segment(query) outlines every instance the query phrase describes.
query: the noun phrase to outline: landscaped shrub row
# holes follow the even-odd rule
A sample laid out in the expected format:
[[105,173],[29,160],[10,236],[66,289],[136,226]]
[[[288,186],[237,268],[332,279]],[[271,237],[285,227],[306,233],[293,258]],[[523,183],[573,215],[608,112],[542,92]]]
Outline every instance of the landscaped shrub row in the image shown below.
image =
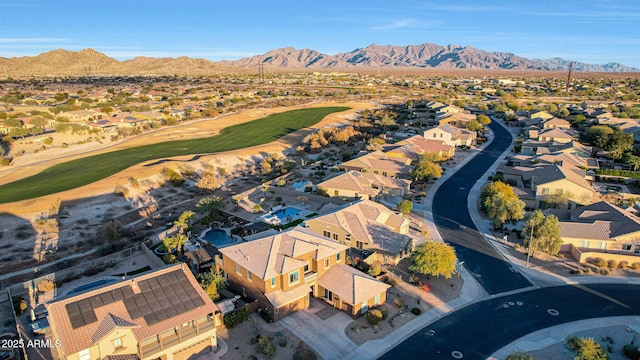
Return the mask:
[[224,316],[223,320],[224,324],[227,328],[232,328],[242,323],[247,320],[249,316],[249,312],[246,308],[242,308]]
[[619,176],[623,177],[627,177],[636,179],[640,179],[640,172],[636,171],[625,170],[609,169],[598,169],[594,171],[597,173],[595,174],[602,175]]

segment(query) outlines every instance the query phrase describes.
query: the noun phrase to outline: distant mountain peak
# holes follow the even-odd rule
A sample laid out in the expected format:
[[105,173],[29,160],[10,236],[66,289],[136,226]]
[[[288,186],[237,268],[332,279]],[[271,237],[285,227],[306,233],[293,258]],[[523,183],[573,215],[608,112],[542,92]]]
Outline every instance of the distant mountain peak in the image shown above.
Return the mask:
[[76,52],[60,49],[53,50],[33,57],[5,58],[0,57],[0,64],[9,76],[95,75],[124,74],[178,74],[188,72],[192,74],[212,74],[224,69],[243,68],[254,69],[260,64],[266,64],[273,68],[310,69],[371,68],[391,68],[482,69],[491,70],[510,69],[529,71],[566,71],[572,62],[574,71],[597,72],[639,72],[639,69],[612,62],[604,64],[589,64],[567,60],[557,57],[546,59],[529,59],[505,52],[489,52],[469,46],[450,44],[443,46],[430,43],[403,46],[372,43],[366,47],[355,49],[349,52],[332,55],[324,54],[312,49],[297,49],[293,47],[285,47],[271,50],[263,54],[232,61],[227,60],[218,62],[181,56],[177,58],[153,58],[141,56],[121,62],[90,48],[83,49]]

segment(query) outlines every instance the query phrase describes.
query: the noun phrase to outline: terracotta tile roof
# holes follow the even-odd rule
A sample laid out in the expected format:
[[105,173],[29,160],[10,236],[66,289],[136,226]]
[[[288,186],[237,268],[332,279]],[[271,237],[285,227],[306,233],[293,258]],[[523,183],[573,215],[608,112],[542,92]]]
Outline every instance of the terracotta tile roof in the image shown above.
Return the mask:
[[310,291],[308,286],[298,286],[294,288],[287,291],[284,291],[281,289],[267,293],[265,295],[271,304],[276,308],[287,304],[292,303],[301,298],[308,295]]
[[355,239],[367,244],[370,248],[379,249],[394,254],[399,253],[407,244],[411,239],[410,234],[404,234],[399,232],[401,227],[406,227],[408,220],[390,210],[383,205],[369,200],[362,200],[351,205],[338,209],[334,212],[316,217],[306,222],[322,222],[332,224],[341,227]]
[[122,355],[108,355],[102,358],[102,360],[140,360],[140,358],[135,354],[124,354]]
[[130,321],[121,318],[110,313],[108,313],[104,318],[94,333],[91,338],[92,343],[96,343],[105,336],[112,332],[115,329],[121,327],[131,327],[135,328],[139,327],[139,325]]
[[[62,349],[65,355],[74,354],[91,346],[94,338],[100,336],[99,328],[115,325],[134,324],[138,327],[132,328],[135,338],[139,341],[188,321],[216,312],[218,308],[209,298],[199,285],[185,264],[166,267],[123,281],[79,294],[61,298],[56,298],[46,304],[49,315],[48,320],[62,344]],[[105,322],[105,318],[110,316],[114,317]]]
[[410,159],[404,159],[391,157],[381,151],[375,151],[370,153],[348,161],[341,164],[339,167],[347,169],[351,168],[360,169],[385,171],[403,174],[409,174],[411,168],[409,165],[411,161]]
[[317,186],[321,188],[325,188],[342,189],[357,192],[360,194],[375,196],[384,188],[401,189],[407,189],[411,182],[408,180],[392,178],[370,173],[366,173],[355,171],[348,171],[344,173],[320,183]]
[[318,280],[318,285],[331,291],[338,296],[344,301],[352,305],[356,305],[373,298],[377,295],[386,292],[390,285],[385,284],[358,270],[347,265],[341,264],[337,264],[324,273]]
[[337,242],[332,241],[303,227],[297,227],[288,231],[270,235],[252,241],[231,246],[220,249],[224,257],[229,258],[259,278],[265,280],[304,266],[307,263],[295,258],[310,253],[315,260],[320,260],[347,249],[347,247]]

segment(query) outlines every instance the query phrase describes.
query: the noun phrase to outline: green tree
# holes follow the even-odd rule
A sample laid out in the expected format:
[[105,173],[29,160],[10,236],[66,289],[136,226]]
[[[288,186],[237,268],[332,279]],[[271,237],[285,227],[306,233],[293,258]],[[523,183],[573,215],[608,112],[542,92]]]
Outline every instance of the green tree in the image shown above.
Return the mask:
[[434,276],[443,276],[448,279],[455,273],[456,269],[457,258],[453,247],[443,243],[433,241],[429,241],[424,244],[418,246],[411,254],[409,261],[409,270],[415,272],[422,274]]
[[411,213],[413,206],[412,202],[408,200],[403,199],[397,203],[397,207],[398,211],[399,212],[404,216],[405,216]]
[[534,256],[537,249],[539,249],[550,254],[555,255],[559,252],[562,241],[560,234],[559,219],[553,214],[545,216],[541,210],[536,210],[526,219],[523,231],[524,236],[527,238],[528,252],[528,256]]
[[480,124],[485,125],[489,125],[491,122],[491,120],[487,115],[481,114],[477,116],[477,120]]
[[14,118],[8,118],[4,120],[5,125],[8,127],[18,128],[22,128],[23,124],[21,120]]
[[632,134],[626,134],[620,127],[615,127],[612,134],[609,137],[606,148],[609,152],[608,156],[614,160],[619,160],[623,157],[625,153],[631,151],[633,147],[634,140]]
[[570,114],[569,110],[568,109],[563,107],[564,108],[559,109],[557,115],[562,118],[567,118]]
[[376,151],[381,150],[383,145],[385,144],[385,140],[381,138],[377,137],[368,140],[367,144],[366,149],[370,151]]
[[191,221],[194,216],[195,216],[195,212],[188,210],[182,213],[176,221],[174,221],[174,226],[178,227],[180,234],[184,234],[190,229],[191,225]]
[[219,291],[226,288],[226,280],[224,276],[217,272],[212,268],[209,272],[196,275],[197,280],[202,288],[214,302],[220,298]]
[[524,215],[524,211],[525,203],[519,199],[517,195],[513,191],[511,186],[500,181],[494,181],[485,186],[481,192],[481,206],[487,213],[489,218],[495,228],[500,228],[507,221],[516,221],[522,219]]
[[415,181],[421,181],[419,180],[427,181],[433,178],[439,178],[442,174],[442,169],[439,164],[437,164],[430,160],[426,157],[421,157],[420,161],[416,165],[410,172],[411,178]]
[[205,197],[200,199],[196,205],[196,209],[201,212],[212,213],[226,208],[226,203],[224,199],[220,196],[211,196]]
[[513,352],[507,356],[506,360],[535,360],[535,358],[531,356],[521,352]]
[[474,119],[471,120],[466,123],[466,128],[471,131],[479,131],[485,128],[484,127],[484,126]]
[[42,129],[45,128],[47,124],[47,120],[42,117],[39,116],[32,118],[30,122],[34,127]]
[[637,171],[640,166],[640,157],[628,154],[625,157],[625,163],[631,166],[631,167],[633,171]]
[[182,251],[182,247],[186,242],[188,239],[185,235],[181,234],[176,234],[176,235],[169,237],[165,237],[163,240],[163,244],[167,252],[171,253],[175,249],[177,248],[178,252]]
[[585,130],[584,136],[586,141],[592,144],[601,148],[606,148],[609,141],[609,137],[613,134],[614,130],[610,127],[605,125],[594,125]]

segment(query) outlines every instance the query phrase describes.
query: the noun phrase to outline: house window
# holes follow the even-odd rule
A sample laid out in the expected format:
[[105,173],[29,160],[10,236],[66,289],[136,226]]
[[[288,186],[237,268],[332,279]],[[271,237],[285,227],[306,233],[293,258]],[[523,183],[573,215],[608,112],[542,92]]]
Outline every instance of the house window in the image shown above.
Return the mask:
[[443,134],[440,134],[440,138],[443,138]]
[[252,279],[252,274],[251,272],[247,270],[247,278],[250,282]]
[[606,249],[606,242],[602,241],[604,242],[600,242],[599,245],[599,249]]
[[388,173],[387,172],[383,172],[382,176],[383,175],[384,176],[388,176]]
[[341,252],[338,252],[337,255],[337,262],[340,262],[341,260]]
[[236,272],[240,275],[242,275],[242,267],[238,264],[236,264]]
[[374,306],[375,306],[379,305],[380,301],[380,296],[379,294],[375,296],[374,302]]
[[310,265],[308,260],[304,266],[304,273],[306,274],[308,271],[309,273]]
[[336,240],[337,242],[338,238],[338,234],[333,234],[333,240]]
[[549,188],[544,188],[544,187],[540,189],[541,194],[544,195],[548,195],[549,193]]
[[118,338],[113,340],[113,345],[115,349],[118,349],[122,347],[122,339],[120,338]]
[[323,236],[324,236],[328,238],[332,237],[331,236],[331,233],[328,231],[324,230],[323,232]]
[[583,241],[580,241],[580,247],[585,248],[589,248],[589,241],[585,240],[581,240]]
[[291,285],[297,283],[299,280],[299,271],[295,271],[289,274],[289,285]]
[[356,241],[356,248],[361,249],[363,249],[363,243],[360,241]]
[[324,298],[328,300],[329,301],[333,301],[333,294],[330,290],[326,289],[324,289]]
[[556,195],[562,195],[563,193],[563,189],[556,189],[555,192]]
[[622,250],[629,251],[633,250],[632,249],[632,244],[623,244],[622,246]]
[[366,313],[368,309],[368,305],[367,301],[364,301],[361,306],[361,313]]
[[85,349],[79,352],[79,359],[82,360],[90,360],[91,358],[89,349]]
[[435,132],[433,135],[433,138],[436,138],[437,136],[437,135]]
[[324,267],[325,269],[329,267],[330,263],[330,259],[329,258],[325,258],[327,259],[324,259]]
[[334,190],[334,196],[338,196],[339,194],[339,190]]
[[276,286],[276,279],[277,278],[273,277],[271,279],[271,286],[272,288]]

